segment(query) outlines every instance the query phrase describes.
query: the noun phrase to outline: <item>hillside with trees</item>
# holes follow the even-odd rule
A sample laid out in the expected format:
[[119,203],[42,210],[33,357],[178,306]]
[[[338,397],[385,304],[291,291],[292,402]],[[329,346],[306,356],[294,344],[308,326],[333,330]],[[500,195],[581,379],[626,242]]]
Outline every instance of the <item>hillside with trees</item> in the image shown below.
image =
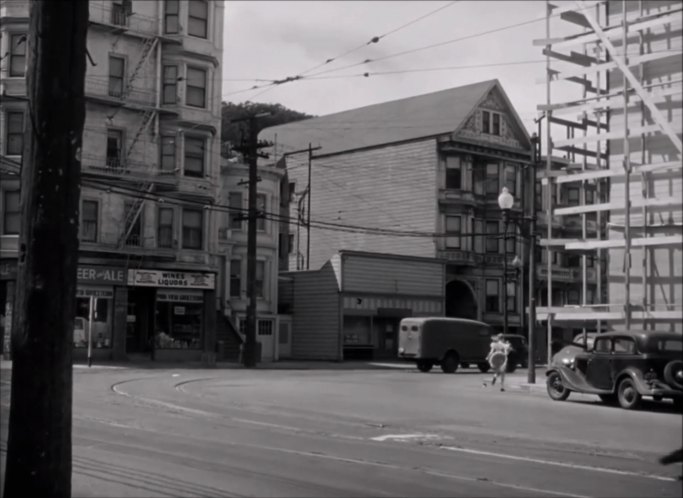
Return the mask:
[[240,143],[246,130],[245,127],[246,122],[231,122],[250,115],[267,112],[271,114],[258,119],[258,124],[261,129],[273,126],[310,118],[315,116],[310,115],[289,109],[279,104],[261,103],[247,102],[243,103],[222,102],[222,106],[221,155],[224,157],[233,157],[235,154],[232,148]]

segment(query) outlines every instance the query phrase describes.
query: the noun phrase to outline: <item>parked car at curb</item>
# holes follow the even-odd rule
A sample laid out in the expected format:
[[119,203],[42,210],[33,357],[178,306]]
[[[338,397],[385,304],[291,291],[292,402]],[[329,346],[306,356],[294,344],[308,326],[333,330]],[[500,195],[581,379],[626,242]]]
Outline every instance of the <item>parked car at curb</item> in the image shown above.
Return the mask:
[[507,372],[511,373],[515,371],[517,366],[524,368],[528,368],[528,349],[527,340],[525,336],[518,334],[501,334],[502,338],[510,343],[512,349],[508,356]]
[[674,332],[640,331],[603,333],[596,336],[592,349],[587,349],[581,344],[572,344],[582,349],[574,355],[561,352],[554,356],[551,364],[546,373],[546,385],[548,394],[553,400],[562,401],[567,399],[571,392],[578,392],[598,395],[604,402],[617,404],[626,409],[636,409],[645,395],[655,400],[672,399],[677,407],[683,408],[683,334]]

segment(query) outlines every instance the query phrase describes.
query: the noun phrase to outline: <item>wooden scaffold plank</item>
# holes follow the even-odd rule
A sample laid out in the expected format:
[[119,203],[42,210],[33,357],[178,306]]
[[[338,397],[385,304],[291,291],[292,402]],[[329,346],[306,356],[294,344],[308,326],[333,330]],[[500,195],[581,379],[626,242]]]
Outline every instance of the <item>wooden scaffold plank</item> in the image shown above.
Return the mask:
[[[565,243],[565,249],[570,250],[592,250],[599,249],[622,248],[626,247],[626,239],[588,240],[577,239],[576,241]],[[683,246],[683,235],[664,235],[660,236],[648,237],[631,238],[630,243],[630,247],[652,247]]]
[[[595,212],[602,211],[615,211],[624,209],[624,201],[616,201],[607,203],[593,204],[589,204],[581,206],[574,206],[554,209],[552,214],[560,216],[572,215]],[[647,198],[635,199],[631,201],[631,207],[658,207],[681,206],[681,199],[677,197],[666,197],[664,198]]]

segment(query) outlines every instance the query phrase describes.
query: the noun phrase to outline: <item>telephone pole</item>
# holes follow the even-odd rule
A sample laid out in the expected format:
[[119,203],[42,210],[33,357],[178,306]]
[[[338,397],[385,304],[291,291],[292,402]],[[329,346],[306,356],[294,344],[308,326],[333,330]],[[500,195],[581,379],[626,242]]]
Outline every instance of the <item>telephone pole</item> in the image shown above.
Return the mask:
[[256,367],[257,362],[256,319],[256,271],[257,237],[256,222],[258,217],[256,200],[258,179],[257,168],[258,157],[269,157],[259,152],[260,148],[271,146],[272,144],[258,141],[258,134],[257,119],[270,115],[268,111],[233,120],[233,122],[246,121],[248,125],[248,132],[247,143],[237,148],[246,157],[249,167],[248,197],[247,272],[247,296],[248,300],[246,314],[246,325],[245,342],[243,352],[243,365],[248,368]]
[[84,86],[88,21],[88,2],[56,2],[48,0],[31,1],[28,41],[27,93],[29,104],[26,121],[21,184],[22,210],[15,312],[13,320],[11,349],[13,361],[4,496],[8,498],[35,496],[70,497],[72,464],[72,356],[78,250],[78,223],[82,136],[85,117]]

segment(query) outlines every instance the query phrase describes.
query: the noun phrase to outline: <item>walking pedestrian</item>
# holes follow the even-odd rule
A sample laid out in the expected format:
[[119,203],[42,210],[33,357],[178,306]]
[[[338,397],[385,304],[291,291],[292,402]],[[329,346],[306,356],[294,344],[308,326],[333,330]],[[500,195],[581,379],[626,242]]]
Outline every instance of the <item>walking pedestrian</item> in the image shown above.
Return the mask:
[[[504,384],[508,358],[510,352],[512,348],[509,342],[502,337],[503,336],[499,334],[492,337],[492,340],[489,352],[486,359],[494,373],[491,383],[492,386],[495,385],[497,378],[500,376],[501,381],[500,386],[500,391],[505,391]],[[484,386],[487,386],[486,382],[484,382]]]

